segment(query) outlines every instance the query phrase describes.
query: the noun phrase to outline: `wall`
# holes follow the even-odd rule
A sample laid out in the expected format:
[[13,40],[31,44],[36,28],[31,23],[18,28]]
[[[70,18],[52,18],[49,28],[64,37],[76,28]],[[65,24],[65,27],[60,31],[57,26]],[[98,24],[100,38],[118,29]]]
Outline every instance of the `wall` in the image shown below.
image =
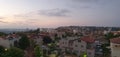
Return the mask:
[[111,56],[114,57],[120,57],[120,44],[111,43]]

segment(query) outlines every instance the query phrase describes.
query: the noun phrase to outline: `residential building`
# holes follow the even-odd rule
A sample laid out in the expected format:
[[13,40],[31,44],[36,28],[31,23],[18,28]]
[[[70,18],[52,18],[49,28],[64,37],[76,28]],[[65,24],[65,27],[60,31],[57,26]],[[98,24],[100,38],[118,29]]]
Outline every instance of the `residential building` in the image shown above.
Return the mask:
[[111,56],[114,57],[120,57],[120,38],[114,38],[110,40],[111,53]]
[[10,47],[10,41],[9,40],[4,38],[0,38],[0,46],[2,46],[8,48]]
[[76,54],[78,57],[84,54],[85,53],[86,53],[88,57],[94,57],[95,55],[95,47],[94,42],[95,42],[94,38],[88,37],[67,37],[69,38],[64,38],[59,41],[59,46],[62,50],[71,52]]

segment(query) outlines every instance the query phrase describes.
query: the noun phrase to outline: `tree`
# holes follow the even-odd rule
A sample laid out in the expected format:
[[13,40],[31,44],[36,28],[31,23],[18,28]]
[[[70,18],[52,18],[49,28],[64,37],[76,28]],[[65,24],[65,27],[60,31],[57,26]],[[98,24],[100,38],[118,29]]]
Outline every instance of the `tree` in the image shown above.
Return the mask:
[[58,42],[61,38],[59,37],[55,37],[54,42]]
[[14,45],[15,47],[19,47],[19,43],[16,39],[16,41],[14,41]]
[[18,48],[12,47],[9,49],[8,48],[8,52],[7,50],[5,54],[3,57],[24,57],[24,51]]
[[48,36],[44,36],[43,41],[44,44],[47,44],[52,43],[52,39]]
[[65,35],[62,35],[62,38],[66,38],[67,37],[66,33]]
[[4,52],[4,47],[2,46],[0,46],[0,54]]
[[3,55],[5,52],[5,48],[2,46],[0,46],[0,57],[3,57]]
[[40,32],[40,28],[36,28],[38,29],[34,30],[34,33],[38,34]]
[[81,54],[80,53],[80,57],[87,57],[87,53],[85,52]]
[[38,46],[36,46],[34,50],[35,50],[35,57],[43,57],[43,53],[40,47]]
[[109,47],[110,45],[110,39],[114,38],[114,34],[110,32],[111,33],[106,34],[105,37],[105,39],[109,42],[107,43]]
[[58,33],[57,35],[56,33],[54,37],[58,37]]
[[110,49],[107,48],[108,44],[102,44],[102,46],[101,46],[103,50],[102,53],[103,51],[103,56],[106,56],[110,54]]
[[8,34],[1,32],[0,31],[0,36],[6,36]]
[[37,46],[36,42],[34,40],[30,39],[30,43],[31,45],[30,46],[34,48],[35,47]]
[[25,49],[30,46],[30,42],[27,36],[26,35],[22,35],[21,39],[19,41],[19,48],[24,49]]
[[109,33],[104,36],[106,36],[106,40],[111,40],[109,39],[114,38],[114,34],[113,33]]
[[111,33],[109,33],[105,35],[106,39],[108,42],[108,46],[110,46],[110,39],[119,37],[120,35],[118,34],[119,35],[114,35],[114,34],[110,32]]

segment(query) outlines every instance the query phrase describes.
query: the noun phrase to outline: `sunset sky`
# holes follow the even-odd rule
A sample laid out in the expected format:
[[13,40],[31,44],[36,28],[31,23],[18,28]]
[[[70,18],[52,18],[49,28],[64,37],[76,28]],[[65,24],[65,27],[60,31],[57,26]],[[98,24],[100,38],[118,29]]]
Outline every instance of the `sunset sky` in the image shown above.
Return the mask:
[[66,26],[72,25],[81,26],[111,26],[120,27],[120,0],[0,0],[0,28],[30,28],[45,27],[49,28],[53,27]]

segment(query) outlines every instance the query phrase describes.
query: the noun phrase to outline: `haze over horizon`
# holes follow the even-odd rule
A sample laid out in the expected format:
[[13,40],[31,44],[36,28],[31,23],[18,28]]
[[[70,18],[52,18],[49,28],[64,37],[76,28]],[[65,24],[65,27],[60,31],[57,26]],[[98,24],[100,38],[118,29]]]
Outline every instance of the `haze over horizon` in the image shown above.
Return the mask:
[[120,0],[0,0],[0,28],[30,28],[47,27],[48,29],[48,27],[52,28],[50,27],[68,26],[70,25],[81,26],[99,26],[120,27],[120,10]]

